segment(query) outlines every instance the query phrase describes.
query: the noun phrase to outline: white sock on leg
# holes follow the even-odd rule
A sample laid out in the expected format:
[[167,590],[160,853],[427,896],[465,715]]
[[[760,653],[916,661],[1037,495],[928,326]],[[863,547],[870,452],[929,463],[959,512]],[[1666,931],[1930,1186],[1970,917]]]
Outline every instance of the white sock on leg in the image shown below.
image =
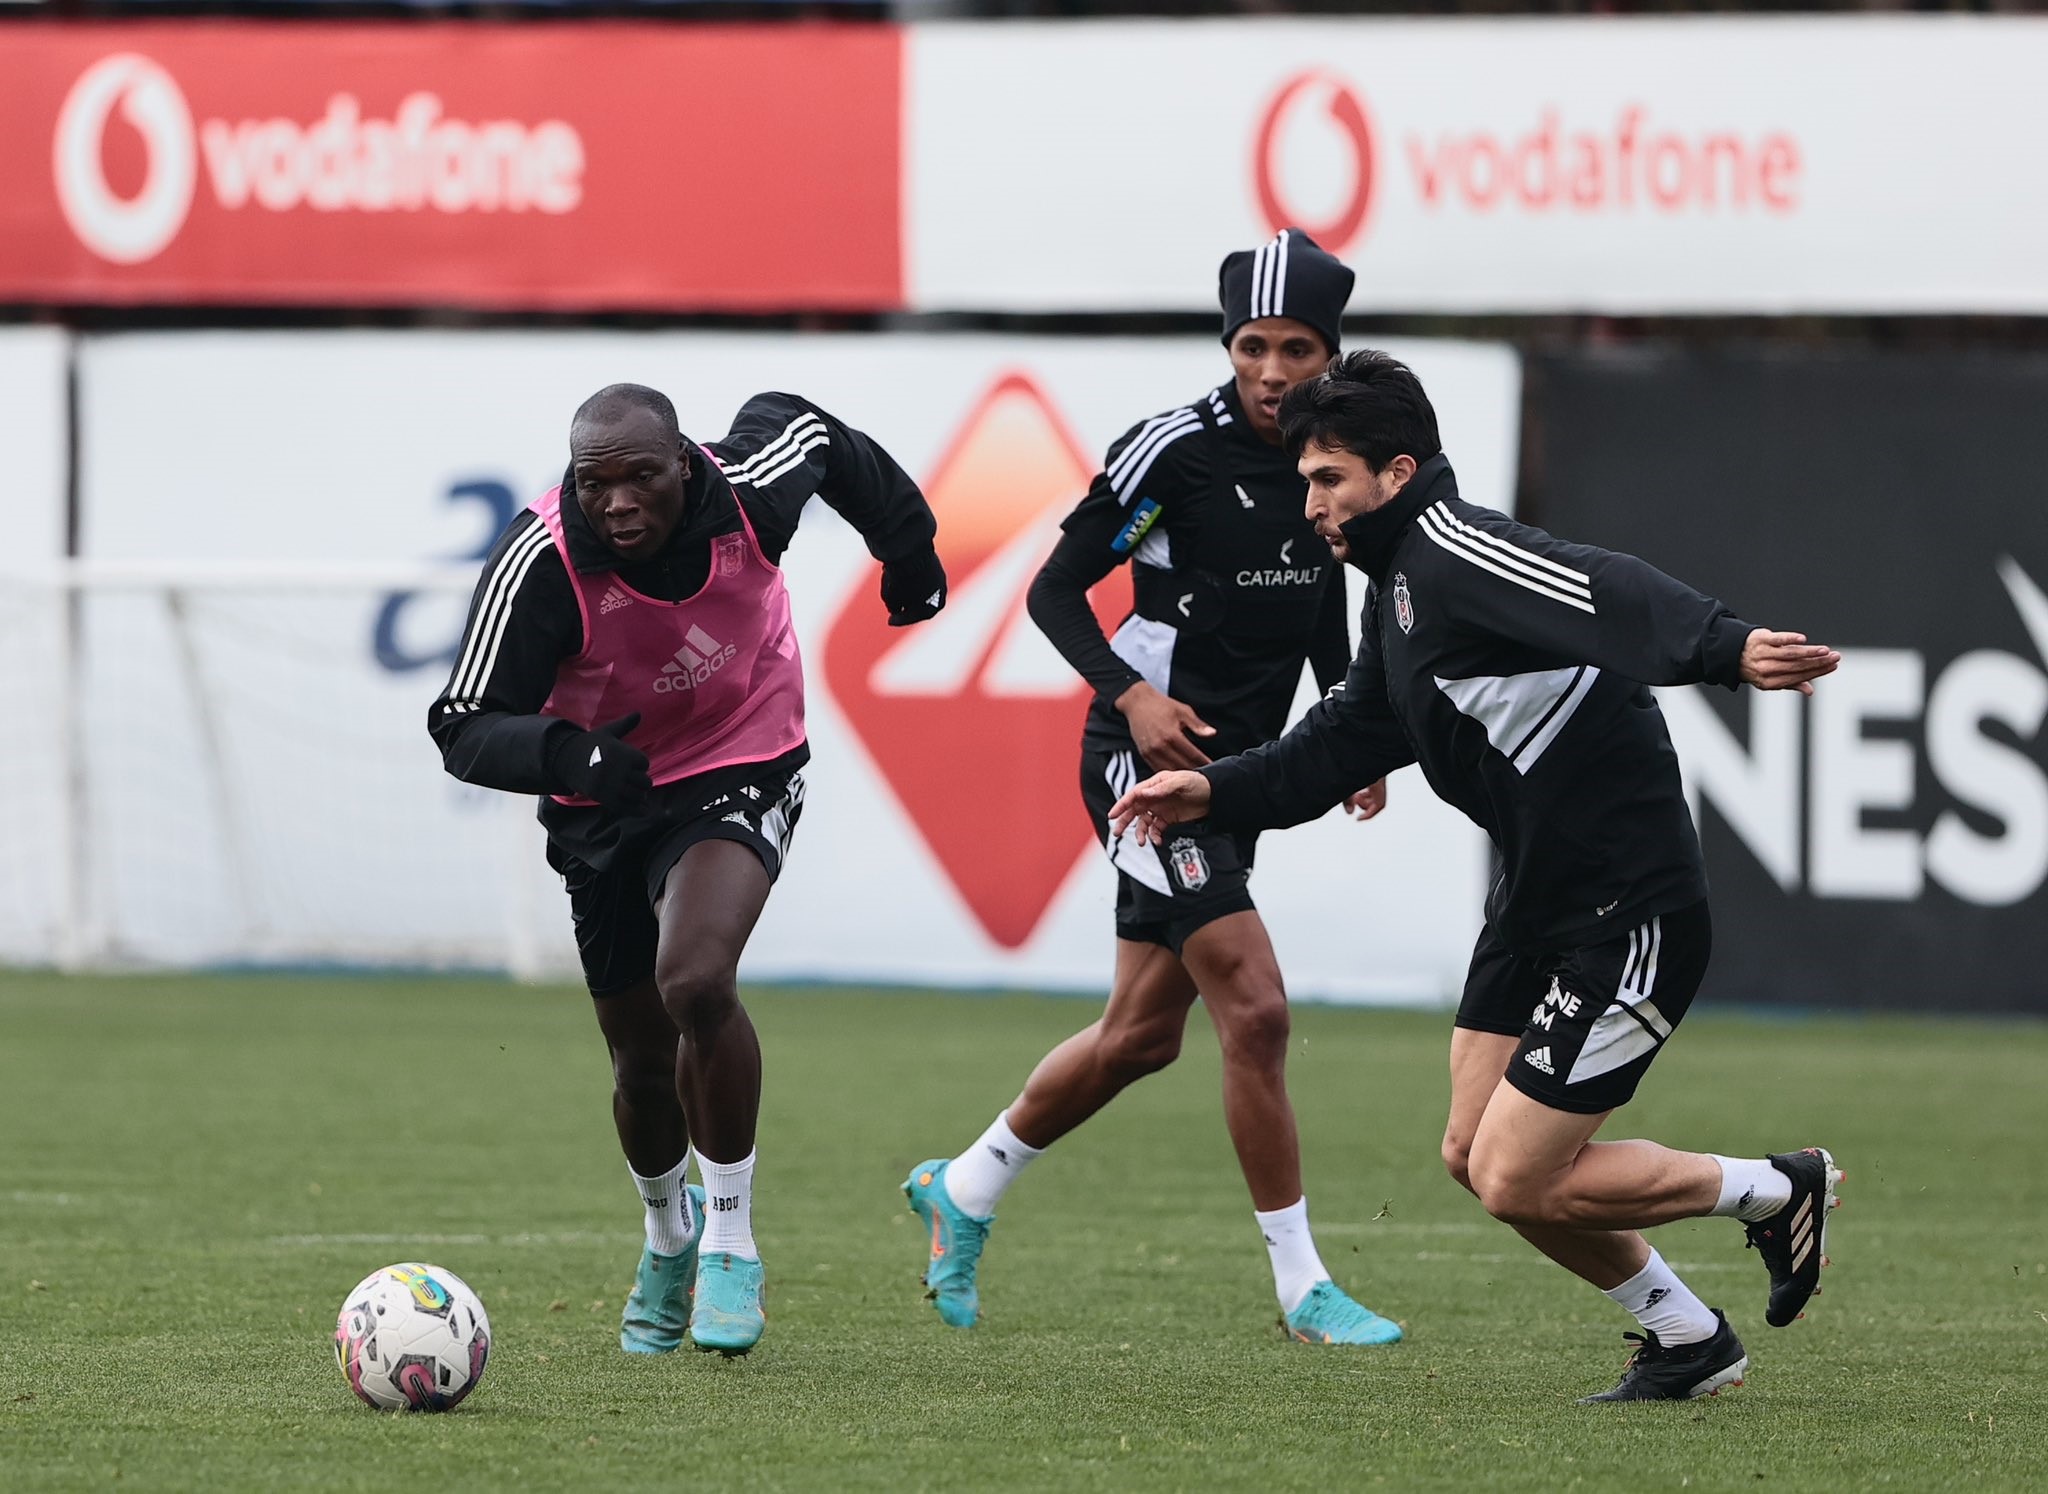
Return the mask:
[[750,1260],[760,1259],[751,1227],[751,1197],[756,1154],[752,1152],[736,1163],[717,1163],[700,1153],[697,1157],[701,1179],[707,1195],[706,1216],[700,1250],[705,1253],[728,1253]]
[[1660,1253],[1653,1249],[1643,1270],[1619,1286],[1602,1293],[1636,1317],[1645,1330],[1656,1334],[1660,1342],[1667,1345],[1694,1343],[1710,1338],[1719,1328],[1713,1313],[1665,1263]]
[[1255,1217],[1268,1249],[1277,1295],[1283,1312],[1293,1312],[1318,1282],[1331,1278],[1317,1253],[1308,1222],[1305,1196],[1285,1209],[1268,1212],[1255,1211]]
[[1740,1159],[1708,1154],[1722,1167],[1722,1180],[1720,1197],[1710,1212],[1715,1216],[1736,1218],[1751,1223],[1761,1221],[1781,1209],[1791,1200],[1792,1180],[1766,1159]]
[[660,1255],[673,1257],[681,1254],[695,1237],[700,1223],[691,1211],[686,1191],[686,1178],[690,1155],[687,1148],[683,1157],[672,1169],[656,1177],[643,1177],[628,1167],[645,1209],[645,1235],[647,1246]]
[[1010,1128],[1004,1110],[975,1143],[950,1162],[942,1182],[955,1205],[974,1218],[991,1218],[1002,1196],[1030,1162],[1043,1155],[1043,1149],[1031,1147],[1019,1140]]

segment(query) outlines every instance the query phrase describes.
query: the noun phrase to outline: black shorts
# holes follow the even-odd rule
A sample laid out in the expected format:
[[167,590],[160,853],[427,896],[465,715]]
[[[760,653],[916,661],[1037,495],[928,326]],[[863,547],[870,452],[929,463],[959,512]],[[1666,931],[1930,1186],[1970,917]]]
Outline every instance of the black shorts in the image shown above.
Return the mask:
[[636,845],[625,848],[613,859],[610,869],[600,871],[550,844],[547,857],[565,881],[585,981],[593,996],[617,995],[654,974],[659,932],[654,910],[672,868],[693,845],[712,840],[730,840],[753,848],[773,881],[778,877],[803,806],[804,784],[801,771],[783,769],[719,794],[691,812],[651,823]]
[[1504,1077],[1518,1089],[1548,1107],[1572,1113],[1597,1114],[1625,1104],[1690,1005],[1707,968],[1711,949],[1711,922],[1706,901],[1652,918],[1604,943],[1538,956],[1519,955],[1502,944],[1489,923],[1480,933],[1456,1020],[1457,1027],[1521,1037]]
[[1171,827],[1164,844],[1140,846],[1129,832],[1113,844],[1108,835],[1108,811],[1121,794],[1153,772],[1128,744],[1117,746],[1090,739],[1084,743],[1081,768],[1082,795],[1096,834],[1118,872],[1116,928],[1118,938],[1161,945],[1178,955],[1188,937],[1205,925],[1227,915],[1255,908],[1248,887],[1257,836],[1216,831],[1201,820]]

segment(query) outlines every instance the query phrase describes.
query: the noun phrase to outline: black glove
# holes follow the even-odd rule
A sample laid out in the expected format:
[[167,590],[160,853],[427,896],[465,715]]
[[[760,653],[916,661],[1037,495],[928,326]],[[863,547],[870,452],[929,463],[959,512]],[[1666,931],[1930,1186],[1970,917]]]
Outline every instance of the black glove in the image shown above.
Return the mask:
[[553,751],[551,761],[556,777],[575,795],[591,799],[611,810],[633,810],[645,802],[652,788],[647,755],[622,739],[641,722],[637,712],[589,731],[575,731],[565,734]]
[[943,566],[934,548],[887,562],[883,565],[880,583],[880,594],[888,613],[889,626],[905,626],[929,619],[942,609],[946,601],[947,580]]

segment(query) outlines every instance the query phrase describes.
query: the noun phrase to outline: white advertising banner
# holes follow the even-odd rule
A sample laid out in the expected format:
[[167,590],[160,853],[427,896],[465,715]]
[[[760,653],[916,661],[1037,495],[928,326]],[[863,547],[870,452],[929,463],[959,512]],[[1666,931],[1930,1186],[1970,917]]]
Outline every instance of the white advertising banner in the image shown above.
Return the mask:
[[[1087,694],[1022,610],[1029,575],[1111,440],[1139,419],[1197,396],[1229,373],[1220,348],[1204,338],[1129,340],[924,336],[334,333],[147,335],[90,339],[81,351],[84,548],[102,566],[207,567],[216,580],[93,595],[87,676],[97,948],[140,960],[303,959],[574,969],[565,902],[543,865],[530,802],[461,786],[445,776],[423,725],[456,643],[466,596],[324,583],[319,569],[479,557],[510,514],[559,478],[572,409],[603,383],[633,379],[670,392],[690,433],[714,440],[744,397],[770,387],[801,392],[886,444],[932,498],[955,591],[941,618],[908,632],[884,628],[874,568],[853,531],[815,502],[785,562],[805,656],[814,760],[800,833],[744,968],[753,977],[1104,988],[1110,972],[1113,882],[1078,800],[1078,733]],[[1337,816],[1263,841],[1255,886],[1296,991],[1330,998],[1428,1000],[1456,989],[1477,924],[1488,858],[1482,838],[1409,771],[1397,776],[1388,813],[1364,827]],[[1396,343],[1429,386],[1469,497],[1505,507],[1515,482],[1520,366],[1505,348],[1445,341]]]
[[2048,133],[2048,18],[1862,17],[1826,18],[1398,19],[927,25],[911,28],[906,127],[909,303],[918,309],[1070,310],[1207,309],[1219,257],[1299,225],[1359,271],[1353,311],[1699,313],[2048,311],[2048,185],[2039,150]]
[[0,494],[0,703],[8,741],[0,792],[0,961],[46,962],[57,958],[71,880],[66,851],[67,698],[62,664],[65,615],[62,594],[46,583],[51,564],[64,554],[67,538],[67,334],[54,327],[0,327],[0,468],[6,475]]

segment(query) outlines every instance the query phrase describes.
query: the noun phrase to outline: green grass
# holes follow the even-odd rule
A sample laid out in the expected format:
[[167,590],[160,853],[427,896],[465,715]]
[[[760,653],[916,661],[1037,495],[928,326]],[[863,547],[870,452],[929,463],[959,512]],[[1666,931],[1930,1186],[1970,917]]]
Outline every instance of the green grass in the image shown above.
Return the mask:
[[[1280,1339],[1264,1260],[1218,1113],[1216,1045],[1199,1023],[1186,1056],[1059,1147],[1008,1199],[985,1269],[987,1321],[970,1335],[944,1331],[920,1299],[920,1234],[895,1189],[910,1164],[971,1140],[1047,1045],[1089,1018],[1077,1001],[877,993],[751,992],[768,1057],[757,1218],[770,1276],[770,1333],[751,1358],[628,1359],[616,1350],[617,1315],[637,1252],[638,1212],[610,1131],[604,1055],[581,994],[475,982],[254,977],[93,979],[0,975],[0,1488],[321,1488],[1254,1489],[2019,1488],[2048,1479],[2048,1025],[1929,1021],[1767,1021],[1697,1014],[1617,1131],[1742,1154],[1825,1140],[1851,1172],[1826,1293],[1808,1320],[1780,1332],[1762,1325],[1763,1274],[1727,1220],[1670,1226],[1657,1242],[1710,1301],[1729,1308],[1754,1357],[1749,1384],[1712,1402],[1590,1410],[1571,1403],[1619,1371],[1625,1317],[1489,1221],[1439,1168],[1445,1016],[1301,1009],[1291,1070],[1318,1233],[1337,1278],[1410,1328],[1394,1350],[1326,1353]],[[356,1406],[334,1366],[328,1337],[343,1291],[372,1268],[415,1256],[458,1270],[484,1297],[497,1337],[484,1386],[453,1416],[394,1418]]]

